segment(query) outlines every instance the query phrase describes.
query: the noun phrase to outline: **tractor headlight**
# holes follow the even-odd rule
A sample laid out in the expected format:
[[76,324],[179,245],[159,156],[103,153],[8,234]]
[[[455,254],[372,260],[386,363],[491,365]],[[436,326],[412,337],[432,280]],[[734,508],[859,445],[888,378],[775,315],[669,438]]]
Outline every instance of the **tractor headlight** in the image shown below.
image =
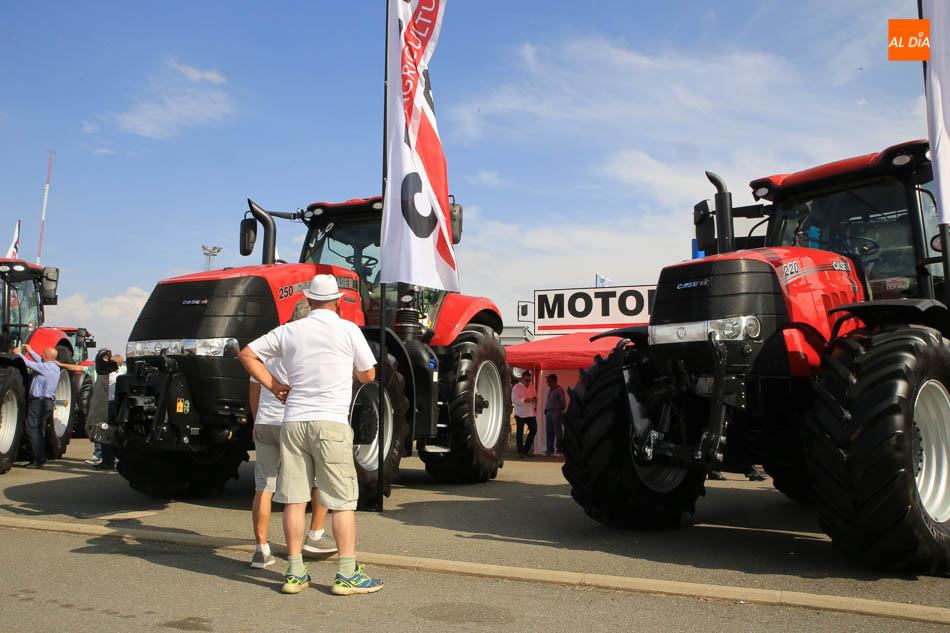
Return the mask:
[[126,352],[128,357],[165,354],[170,355],[202,356],[211,357],[237,357],[240,347],[237,339],[226,337],[220,338],[194,339],[131,341],[127,344]]
[[754,315],[730,317],[705,321],[659,325],[653,325],[649,327],[649,341],[651,345],[708,341],[711,336],[719,340],[731,340],[758,339],[762,333],[761,321]]

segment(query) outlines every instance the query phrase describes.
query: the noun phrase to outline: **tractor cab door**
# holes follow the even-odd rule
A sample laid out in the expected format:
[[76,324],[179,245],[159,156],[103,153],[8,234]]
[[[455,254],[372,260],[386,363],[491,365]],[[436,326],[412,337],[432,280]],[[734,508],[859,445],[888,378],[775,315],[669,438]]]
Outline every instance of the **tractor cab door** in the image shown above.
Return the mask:
[[[941,253],[932,247],[933,239],[939,236],[938,220],[932,181],[916,188],[916,195],[921,215],[923,231],[923,246],[924,250],[923,257],[928,259],[935,258],[941,258]],[[942,263],[938,262],[925,265],[923,270],[933,288],[933,296],[942,299],[945,295],[945,281]]]
[[24,278],[17,280],[10,276],[6,276],[0,280],[3,296],[2,314],[3,318],[2,333],[3,349],[11,349],[22,344],[42,322],[42,311],[36,281],[31,278]]

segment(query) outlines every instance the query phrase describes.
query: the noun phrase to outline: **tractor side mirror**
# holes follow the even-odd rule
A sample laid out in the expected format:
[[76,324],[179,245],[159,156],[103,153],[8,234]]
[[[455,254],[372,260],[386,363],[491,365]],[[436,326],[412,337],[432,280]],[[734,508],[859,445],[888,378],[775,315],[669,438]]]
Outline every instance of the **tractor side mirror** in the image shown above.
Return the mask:
[[938,234],[932,237],[930,241],[930,248],[937,252],[943,252],[941,236]]
[[95,341],[94,337],[90,336],[87,336],[85,340],[85,345],[87,349],[92,349],[97,347],[96,341]]
[[41,288],[40,292],[41,298],[42,305],[57,305],[58,301],[57,292],[59,276],[59,269],[54,267],[44,267],[42,275]]
[[716,245],[716,241],[715,220],[713,214],[711,201],[707,199],[697,203],[694,207],[694,221],[697,245],[697,250],[702,251],[708,251],[713,250]]
[[257,235],[257,221],[254,217],[243,219],[240,224],[240,235],[239,242],[240,254],[243,256],[249,256],[253,251]]
[[463,218],[463,209],[462,205],[454,202],[454,197],[451,198],[450,205],[450,216],[452,235],[452,244],[457,244],[461,241]]

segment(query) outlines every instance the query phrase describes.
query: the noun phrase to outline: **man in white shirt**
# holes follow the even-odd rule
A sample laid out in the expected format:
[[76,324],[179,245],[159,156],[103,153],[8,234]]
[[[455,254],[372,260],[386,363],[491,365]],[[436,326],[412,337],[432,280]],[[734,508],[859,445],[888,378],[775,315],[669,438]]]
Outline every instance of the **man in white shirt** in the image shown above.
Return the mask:
[[[512,389],[512,400],[514,407],[514,414],[516,421],[516,447],[520,458],[527,458],[533,451],[533,444],[537,432],[536,409],[537,394],[532,382],[532,375],[530,371],[525,371]],[[523,427],[527,427],[528,431],[527,438],[523,440]]]
[[[319,488],[319,504],[333,511],[332,522],[339,553],[338,569],[331,592],[340,595],[375,592],[382,588],[382,582],[365,574],[355,559],[355,510],[358,498],[358,484],[353,458],[353,433],[348,421],[353,377],[364,384],[374,379],[376,360],[360,329],[339,316],[341,294],[333,275],[316,275],[305,293],[312,311],[306,318],[284,324],[252,342],[240,352],[239,358],[249,374],[285,404],[280,440],[281,463],[275,500],[284,503],[283,526],[287,543],[289,568],[285,574],[282,592],[297,593],[309,584],[310,578],[302,561],[306,501],[310,500],[313,483]],[[280,357],[287,375],[287,383],[282,383],[271,374],[262,361]]]
[[[264,568],[276,562],[269,545],[268,538],[273,495],[276,491],[280,462],[280,434],[284,413],[284,404],[269,390],[261,388],[261,384],[251,377],[249,389],[251,409],[254,413],[255,471],[255,493],[252,504],[252,523],[257,547],[250,564],[251,568]],[[312,519],[309,533],[303,547],[306,551],[322,553],[335,552],[337,548],[334,539],[325,533],[326,508],[318,504],[319,489],[315,487],[312,494]],[[279,383],[286,384],[288,380],[280,358],[274,358],[264,362],[268,371]]]

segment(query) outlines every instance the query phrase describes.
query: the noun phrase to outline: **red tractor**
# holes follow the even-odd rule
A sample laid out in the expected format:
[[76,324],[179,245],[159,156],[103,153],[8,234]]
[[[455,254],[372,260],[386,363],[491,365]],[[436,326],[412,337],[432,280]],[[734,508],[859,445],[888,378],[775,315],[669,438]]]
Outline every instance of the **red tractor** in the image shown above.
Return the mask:
[[[381,298],[379,276],[381,201],[380,197],[335,204],[317,203],[295,213],[267,212],[249,200],[250,214],[241,224],[241,252],[247,256],[253,251],[258,221],[264,228],[262,264],[187,275],[158,282],[131,332],[127,349],[128,374],[117,379],[117,422],[88,425],[91,439],[117,447],[119,472],[139,491],[161,497],[216,491],[232,478],[252,447],[252,413],[249,407],[248,377],[237,358],[238,351],[253,339],[310,310],[302,293],[316,273],[334,274],[343,293],[343,316],[360,326],[379,357],[380,307],[386,302],[385,406],[379,416],[379,382],[354,386],[351,422],[354,427],[354,458],[359,476],[361,507],[375,500],[379,450],[384,454],[383,486],[387,495],[401,458],[416,447],[429,473],[442,481],[475,482],[494,478],[503,461],[509,431],[510,381],[500,334],[503,320],[491,300],[399,283],[387,286]],[[276,217],[301,222],[308,228],[298,264],[275,262]],[[453,240],[461,237],[461,206],[453,204]],[[382,448],[377,438],[380,420],[384,427]]]
[[[583,373],[567,411],[565,473],[575,499],[591,517],[609,525],[632,526],[672,522],[693,511],[709,471],[746,472],[751,464],[763,464],[778,489],[793,499],[813,502],[823,527],[838,549],[856,560],[876,567],[939,573],[950,572],[950,318],[946,305],[948,257],[938,230],[927,141],[913,141],[870,154],[751,182],[755,198],[771,202],[733,209],[723,180],[706,173],[717,187],[716,204],[701,203],[693,210],[699,249],[718,254],[664,268],[659,278],[649,326],[611,332],[622,339],[612,353]],[[733,217],[762,218],[746,238],[734,238]]]
[[[73,348],[67,336],[59,330],[43,326],[45,305],[56,305],[59,269],[51,267],[40,267],[18,259],[0,259],[0,359],[0,473],[6,473],[16,459],[31,459],[30,448],[25,435],[28,392],[31,378],[21,358],[11,352],[26,343],[40,355],[46,348],[56,348],[60,362],[73,363]],[[63,368],[55,394],[54,408],[46,432],[47,442],[46,459],[57,459],[63,455],[69,442],[73,420],[73,381],[69,371]]]

